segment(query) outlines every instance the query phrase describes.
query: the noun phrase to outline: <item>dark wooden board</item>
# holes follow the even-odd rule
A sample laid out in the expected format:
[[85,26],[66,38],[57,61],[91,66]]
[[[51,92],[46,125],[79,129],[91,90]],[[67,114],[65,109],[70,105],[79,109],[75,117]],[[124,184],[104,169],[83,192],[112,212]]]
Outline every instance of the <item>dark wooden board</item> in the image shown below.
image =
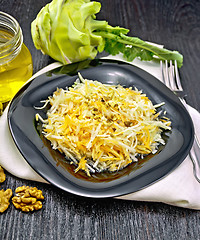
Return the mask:
[[[50,185],[23,180],[17,178],[6,172],[7,179],[0,187],[2,189],[10,188],[14,191],[16,187],[24,185],[35,186],[43,191],[45,198],[42,210],[31,213],[23,213],[15,209],[12,203],[7,211],[0,215],[0,239],[42,239],[93,239],[97,240],[118,239],[124,240],[129,239],[133,239],[144,240],[148,239],[165,240],[200,239],[200,212],[192,210],[175,207],[160,203],[153,203],[130,201],[125,201],[113,199],[103,199],[105,200],[83,198],[69,194]],[[113,26],[119,25],[130,29],[130,35],[139,37],[146,40],[165,45],[166,48],[180,51],[184,56],[184,64],[180,71],[183,86],[187,93],[187,102],[200,111],[200,96],[199,92],[200,84],[199,74],[200,58],[200,0],[181,0],[176,1],[156,0],[152,1],[146,0],[107,0],[102,2],[102,10],[97,19],[105,19]],[[20,22],[24,36],[24,41],[32,54],[34,67],[34,73],[48,64],[51,60],[35,49],[31,38],[30,29],[30,24],[42,7],[50,1],[44,0],[0,0],[0,10],[8,13],[14,16]]]

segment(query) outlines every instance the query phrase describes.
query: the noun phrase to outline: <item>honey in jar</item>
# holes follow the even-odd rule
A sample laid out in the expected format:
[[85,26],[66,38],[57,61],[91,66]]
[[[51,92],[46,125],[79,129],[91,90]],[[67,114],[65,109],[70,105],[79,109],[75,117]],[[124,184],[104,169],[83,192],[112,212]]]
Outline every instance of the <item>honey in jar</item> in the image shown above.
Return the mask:
[[0,110],[3,105],[12,99],[12,98],[20,88],[32,75],[33,70],[32,63],[32,58],[30,53],[28,49],[23,42],[23,38],[22,31],[17,21],[11,16],[3,12],[0,12]]

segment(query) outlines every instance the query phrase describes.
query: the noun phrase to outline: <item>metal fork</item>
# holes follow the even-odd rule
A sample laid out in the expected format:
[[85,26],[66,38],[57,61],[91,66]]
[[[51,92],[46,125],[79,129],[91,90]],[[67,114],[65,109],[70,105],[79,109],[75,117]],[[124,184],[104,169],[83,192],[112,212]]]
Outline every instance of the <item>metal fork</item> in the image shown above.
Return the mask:
[[[161,81],[169,88],[178,96],[180,100],[188,111],[188,106],[184,98],[185,96],[181,83],[177,65],[177,63],[178,62],[174,61],[174,66],[173,63],[170,59],[170,63],[168,64],[167,60],[163,65],[163,61],[160,61],[160,65],[161,69],[162,77]],[[200,183],[200,142],[195,132],[194,138],[194,142],[189,154],[191,160],[193,164],[193,169],[194,175],[197,181]]]

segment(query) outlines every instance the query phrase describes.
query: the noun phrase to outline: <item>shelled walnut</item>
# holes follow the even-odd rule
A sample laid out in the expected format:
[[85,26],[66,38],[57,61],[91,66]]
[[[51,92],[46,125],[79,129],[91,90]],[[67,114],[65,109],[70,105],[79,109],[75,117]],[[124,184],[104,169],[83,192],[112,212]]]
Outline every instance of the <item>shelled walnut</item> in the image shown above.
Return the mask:
[[18,209],[20,209],[25,212],[27,212],[41,209],[42,207],[42,202],[37,200],[43,200],[44,198],[43,194],[42,196],[42,191],[37,189],[36,187],[23,186],[21,187],[16,188],[15,193],[16,191],[16,196],[13,197],[12,200],[13,205]]
[[0,165],[0,183],[4,182],[6,178],[6,176],[2,167]]
[[12,190],[10,189],[5,190],[7,191],[3,190],[0,190],[0,211],[1,213],[5,211],[8,207],[10,203],[9,202],[10,199],[12,195]]

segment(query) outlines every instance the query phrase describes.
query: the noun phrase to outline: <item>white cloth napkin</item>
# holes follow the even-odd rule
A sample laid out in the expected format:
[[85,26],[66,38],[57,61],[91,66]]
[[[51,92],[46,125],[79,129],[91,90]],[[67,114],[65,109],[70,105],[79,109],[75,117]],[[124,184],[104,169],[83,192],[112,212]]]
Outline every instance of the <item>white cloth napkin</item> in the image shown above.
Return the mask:
[[[193,174],[193,166],[191,161],[188,156],[175,170],[165,177],[159,181],[137,192],[122,196],[117,198],[119,199],[143,201],[161,202],[172,205],[187,208],[199,210],[200,208],[200,183],[198,183]],[[7,119],[7,114],[8,106],[0,118],[0,165],[9,172],[15,176],[20,178],[47,183],[44,179],[35,172],[24,159],[18,150],[14,143],[8,128]],[[153,61],[149,62],[142,62],[136,58],[132,63],[132,64],[141,68],[155,76],[156,78],[161,79],[161,73],[160,68],[158,63]],[[196,132],[196,133],[200,138],[200,114],[193,107],[187,106],[193,120]],[[59,63],[55,63],[52,65],[48,66],[37,73],[37,75],[41,74],[60,65]],[[111,56],[105,57],[111,59],[117,59],[122,60],[121,55],[116,56]]]

